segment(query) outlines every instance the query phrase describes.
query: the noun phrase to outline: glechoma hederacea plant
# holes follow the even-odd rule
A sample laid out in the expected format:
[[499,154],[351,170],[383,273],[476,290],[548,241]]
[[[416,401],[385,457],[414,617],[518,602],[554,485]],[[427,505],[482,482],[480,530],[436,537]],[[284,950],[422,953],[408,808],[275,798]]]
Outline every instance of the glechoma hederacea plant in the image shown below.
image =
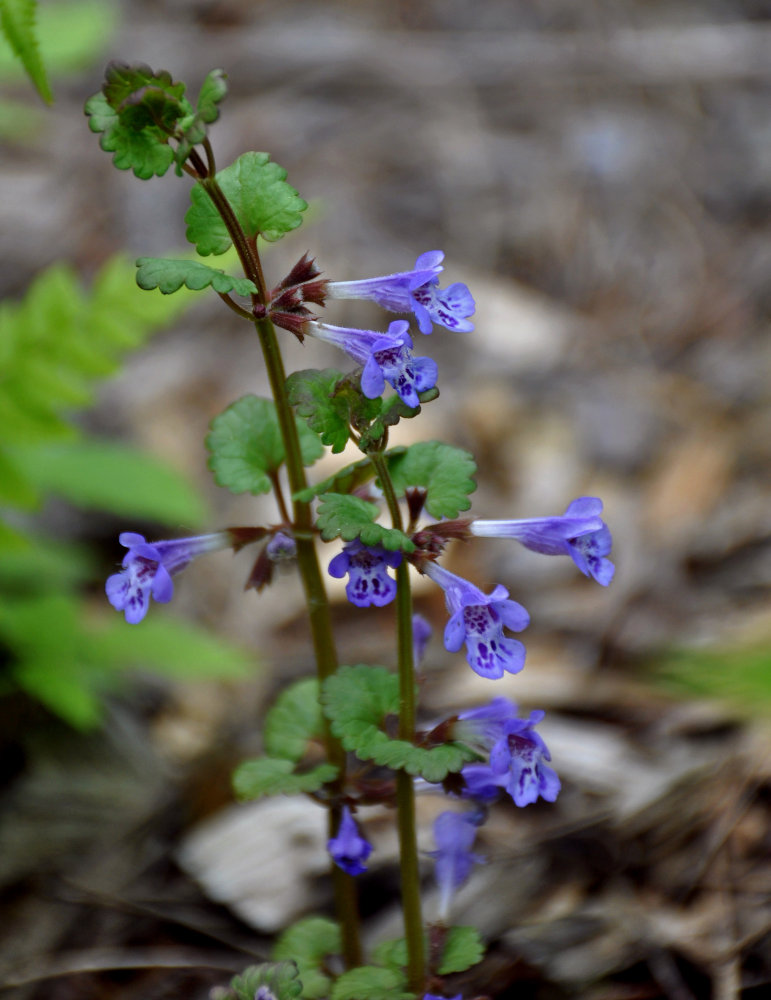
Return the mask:
[[[245,395],[213,419],[206,441],[215,482],[233,493],[275,494],[277,524],[230,528],[198,537],[152,542],[133,532],[122,533],[123,569],[107,580],[107,597],[132,625],[142,622],[152,599],[165,603],[173,597],[173,577],[198,557],[226,547],[259,549],[246,585],[259,590],[270,582],[275,563],[294,560],[304,585],[317,674],[285,689],[264,719],[264,756],[242,763],[233,779],[240,799],[302,792],[328,811],[328,841],[337,919],[307,918],[283,932],[271,963],[249,969],[231,982],[232,993],[243,1000],[298,997],[358,1000],[438,996],[445,976],[478,963],[484,951],[475,929],[449,924],[453,896],[482,858],[471,850],[493,800],[507,794],[517,806],[556,799],[561,786],[538,728],[543,711],[520,717],[516,705],[500,696],[422,730],[417,725],[415,668],[428,640],[429,626],[411,609],[410,566],[444,590],[448,613],[443,645],[452,653],[464,648],[470,668],[490,680],[523,670],[525,645],[506,633],[526,630],[529,614],[500,583],[488,593],[447,569],[440,561],[449,542],[484,537],[510,538],[541,554],[569,556],[583,573],[605,586],[611,581],[610,535],[596,497],[573,499],[564,515],[512,520],[475,520],[460,515],[469,509],[476,467],[470,454],[438,440],[388,448],[389,429],[438,396],[438,365],[417,348],[409,331],[413,318],[421,335],[439,328],[464,337],[473,332],[474,299],[464,284],[441,285],[443,253],[423,251],[409,270],[355,281],[326,281],[308,253],[275,286],[266,282],[257,237],[272,243],[300,225],[306,204],[286,181],[286,172],[262,152],[248,152],[218,171],[208,133],[226,93],[225,73],[215,70],[206,77],[195,105],[186,100],[184,85],[143,65],[110,64],[103,88],[85,104],[90,126],[118,166],[145,180],[174,168],[193,179],[186,235],[201,257],[222,254],[234,245],[245,275],[237,278],[198,260],[138,259],[137,282],[144,289],[212,288],[229,308],[255,326],[272,391],[272,401]],[[373,851],[357,809],[377,802],[397,807],[405,939],[381,944],[365,965],[359,939],[355,883]],[[396,605],[395,672],[383,666],[339,666],[318,552],[318,540],[345,543],[329,563],[329,574],[347,578],[347,598],[357,607]],[[422,915],[415,817],[415,788],[444,791],[449,805],[434,823],[438,914],[427,924]],[[276,327],[299,340],[312,336],[339,349],[357,364],[351,372],[332,368],[285,373]],[[323,323],[318,314],[332,299],[364,298],[401,317],[374,331]],[[364,457],[311,486],[304,471],[329,448],[337,454],[352,440]],[[324,746],[325,760],[318,764],[318,743]]]

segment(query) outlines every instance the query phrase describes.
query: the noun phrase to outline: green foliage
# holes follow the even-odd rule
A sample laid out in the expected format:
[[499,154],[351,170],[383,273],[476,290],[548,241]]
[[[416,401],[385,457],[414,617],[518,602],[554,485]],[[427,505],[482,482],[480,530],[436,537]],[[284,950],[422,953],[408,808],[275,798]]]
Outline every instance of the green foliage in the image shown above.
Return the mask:
[[266,716],[264,727],[264,743],[268,755],[244,762],[234,771],[233,784],[237,796],[244,801],[269,795],[313,792],[337,776],[337,767],[326,763],[308,770],[303,768],[301,763],[313,741],[323,740],[323,722],[318,699],[318,683],[314,677],[296,682],[282,692]]
[[[481,961],[484,954],[484,947],[478,931],[473,926],[456,926],[448,929],[437,967],[434,971],[443,976],[464,971]],[[373,959],[377,964],[396,969],[404,969],[408,964],[407,941],[403,938],[381,942],[373,951]],[[428,952],[429,942],[426,938],[426,948]]]
[[207,136],[207,125],[216,121],[219,116],[218,104],[227,94],[226,75],[223,70],[215,69],[208,73],[201,87],[196,105],[196,110],[189,120],[185,119],[180,124],[178,145],[174,155],[177,175],[182,175],[181,167],[195,145],[201,143]]
[[105,266],[87,291],[69,268],[57,264],[38,277],[21,303],[4,302],[0,308],[0,503],[0,639],[10,679],[71,724],[83,728],[97,724],[102,716],[102,697],[127,671],[150,670],[176,676],[241,677],[251,668],[245,654],[193,628],[170,620],[149,620],[139,629],[129,626],[104,603],[103,613],[93,613],[77,595],[77,588],[93,577],[92,561],[82,548],[11,527],[19,510],[31,511],[52,495],[77,505],[122,515],[196,525],[204,521],[204,506],[186,482],[166,465],[129,447],[89,438],[76,428],[70,412],[90,405],[97,382],[117,370],[126,351],[138,346],[193,300],[187,291],[173,300],[147,296],[133,283],[134,265],[117,257]]
[[359,486],[374,478],[375,474],[374,466],[369,458],[364,458],[355,463],[349,464],[326,479],[298,493],[295,498],[307,502],[319,495],[330,493],[336,493],[345,494],[350,493]]
[[387,717],[399,715],[399,678],[385,668],[359,665],[340,667],[334,675],[325,681],[322,691],[322,701],[325,713],[330,720],[332,730],[346,750],[354,752],[361,760],[372,760],[379,765],[421,776],[430,782],[441,782],[448,773],[460,771],[464,764],[479,758],[477,754],[463,744],[453,742],[429,749],[417,747],[407,741],[389,738],[384,730]]
[[[352,429],[358,433],[360,450],[365,451],[378,447],[388,427],[394,426],[403,418],[412,418],[420,413],[421,407],[410,408],[396,395],[386,398],[367,399],[361,391],[357,379],[333,369],[317,370],[296,371],[287,380],[287,389],[290,401],[297,411],[321,437],[323,443],[331,447],[334,454],[343,451],[351,436]],[[427,402],[439,395],[437,388],[420,393],[420,402]]]
[[740,643],[730,647],[712,648],[676,649],[665,653],[651,666],[654,679],[663,686],[680,695],[695,695],[722,699],[743,713],[751,715],[768,714],[771,709],[771,649],[767,640],[753,643]]
[[179,120],[193,115],[193,109],[184,97],[185,84],[173,82],[168,71],[155,72],[145,64],[130,65],[113,61],[108,65],[102,90],[87,100],[85,108],[91,130],[101,134],[100,144],[103,150],[114,153],[113,162],[118,169],[132,169],[138,178],[147,179],[155,175],[162,176],[172,163],[174,154],[169,142]]
[[190,292],[171,299],[146,296],[133,282],[134,267],[125,260],[114,257],[97,276],[89,292],[85,291],[73,270],[63,264],[53,265],[34,281],[22,302],[0,304],[0,365],[4,373],[0,391],[0,450],[6,442],[23,443],[76,437],[68,412],[91,405],[96,381],[116,372],[127,350],[140,346],[153,331],[170,322],[192,299]]
[[[36,505],[43,495],[57,495],[78,506],[103,510],[117,515],[198,526],[205,521],[205,510],[201,499],[168,463],[129,446],[92,439],[28,445],[24,448],[8,447],[7,454]],[[17,502],[17,506],[32,506]]]
[[414,544],[405,533],[397,529],[388,528],[374,521],[380,512],[378,506],[358,497],[335,493],[326,493],[320,496],[321,503],[318,510],[317,523],[323,539],[327,541],[340,536],[347,542],[359,537],[364,544],[371,546],[380,545],[389,550],[400,550],[410,552],[414,550]]
[[464,971],[481,961],[484,956],[485,948],[477,929],[472,926],[458,926],[450,928],[446,939],[437,971],[441,976]]
[[476,466],[472,456],[468,452],[437,441],[416,443],[398,454],[388,453],[389,470],[397,493],[403,495],[408,487],[423,487],[427,490],[426,509],[435,518],[454,518],[471,506],[468,495],[476,489],[476,484],[472,477],[476,474]]
[[195,260],[176,260],[161,258],[139,257],[136,262],[137,267],[136,280],[139,287],[146,290],[157,288],[165,295],[178,291],[183,285],[194,291],[202,290],[210,285],[217,293],[226,293],[233,291],[242,296],[247,296],[258,291],[251,279],[233,277],[218,269],[212,268]]
[[307,751],[309,742],[313,740],[321,740],[323,736],[323,720],[318,698],[318,681],[314,678],[307,678],[293,684],[283,691],[267,714],[264,723],[264,743],[266,751],[270,756],[287,759],[296,762],[300,761]]
[[[359,446],[361,450],[365,451],[378,446],[388,428],[397,424],[401,419],[414,418],[421,412],[421,406],[415,407],[408,407],[397,394],[390,397],[376,400],[379,405],[379,412],[366,429],[362,431]],[[435,387],[417,394],[422,404],[431,401],[439,396],[439,390]]]
[[346,972],[337,979],[330,994],[331,1000],[413,1000],[414,994],[406,991],[406,977],[399,970],[370,966],[364,966]]
[[0,27],[14,53],[20,60],[31,81],[44,101],[49,104],[53,103],[53,97],[39,49],[36,28],[36,0],[0,0]]
[[289,961],[274,964],[270,963],[249,967],[242,973],[232,979],[230,985],[238,1000],[254,1000],[260,987],[265,986],[277,1000],[293,1000],[301,996],[302,984],[298,976],[298,969],[294,962]]
[[[247,152],[228,167],[217,173],[216,180],[233,210],[247,237],[254,238],[260,236],[267,241],[275,242],[288,232],[300,226],[302,222],[302,213],[308,205],[286,181],[286,170],[271,161],[267,153]],[[203,183],[191,189],[191,206],[186,214],[187,238],[202,256],[224,253],[230,246],[231,240],[224,222]]]
[[301,997],[305,1000],[322,1000],[329,995],[332,979],[321,970],[328,958],[339,955],[342,949],[340,928],[336,922],[325,918],[309,917],[299,921],[287,929],[278,939],[273,950],[273,958],[278,961],[283,960],[293,960],[297,965],[303,986]]
[[243,762],[237,767],[233,775],[233,786],[236,796],[242,801],[252,800],[271,795],[307,793],[314,792],[337,777],[338,768],[331,764],[321,764],[305,772],[295,772],[295,762],[284,758],[262,757]]
[[[62,0],[56,3],[45,3],[37,12],[37,24],[35,33],[49,73],[53,76],[85,69],[102,52],[117,23],[117,5],[107,0]],[[20,79],[24,72],[11,48],[0,45],[0,79]]]
[[[271,492],[272,478],[284,462],[285,454],[275,404],[271,401],[247,394],[229,406],[211,422],[211,430],[206,439],[206,445],[211,455],[208,463],[217,484],[236,494],[250,492],[255,495]],[[313,464],[324,452],[319,438],[299,419],[297,424],[303,461],[306,465]]]
[[313,430],[320,435],[322,442],[336,453],[343,451],[350,438],[350,428],[354,420],[354,413],[361,411],[361,416],[369,422],[379,411],[380,400],[367,400],[345,374],[334,369],[315,370],[311,369],[292,373],[287,380],[287,390],[290,402]]

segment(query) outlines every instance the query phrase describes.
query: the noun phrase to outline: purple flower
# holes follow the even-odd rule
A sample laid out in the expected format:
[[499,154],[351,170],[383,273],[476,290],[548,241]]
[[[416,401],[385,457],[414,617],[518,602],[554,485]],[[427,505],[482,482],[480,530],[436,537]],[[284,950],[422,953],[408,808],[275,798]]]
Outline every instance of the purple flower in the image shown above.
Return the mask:
[[[445,1000],[445,998],[433,994],[427,993],[423,995],[423,1000]],[[462,994],[458,994],[450,1000],[463,1000]]]
[[280,563],[292,560],[296,557],[297,549],[296,542],[294,538],[286,532],[276,531],[271,537],[266,546],[266,553],[269,559],[273,563]]
[[503,636],[504,626],[514,631],[522,631],[529,623],[529,615],[521,605],[510,599],[508,590],[499,584],[488,596],[473,584],[430,561],[423,571],[445,590],[446,604],[451,616],[444,631],[444,646],[450,652],[457,652],[465,641],[469,665],[481,676],[496,680],[506,671],[517,674],[524,666],[525,648],[520,641]]
[[[517,806],[524,806],[534,802],[540,797],[549,802],[555,802],[561,786],[557,774],[547,763],[551,758],[545,743],[534,728],[544,717],[544,711],[532,711],[529,719],[525,720],[504,714],[502,703],[506,699],[496,699],[487,709],[488,717],[477,716],[479,742],[488,742],[490,751],[489,764],[468,764],[461,770],[466,784],[465,796],[483,800],[495,798],[502,787],[507,791]],[[463,727],[474,723],[468,717],[473,713],[464,713],[452,729],[455,738],[462,738]],[[486,732],[482,731],[484,724],[490,725]],[[498,701],[497,713],[491,710]]]
[[363,367],[361,378],[361,390],[366,397],[372,399],[382,395],[387,381],[407,406],[416,407],[420,404],[418,393],[435,387],[438,371],[436,362],[429,358],[415,358],[412,352],[413,343],[408,333],[408,321],[401,320],[390,323],[388,333],[339,327],[315,322],[307,322],[305,332],[342,349]]
[[466,318],[475,312],[475,302],[466,285],[458,282],[443,290],[438,288],[439,274],[443,269],[441,263],[445,255],[439,251],[430,251],[418,257],[413,270],[369,279],[343,282],[330,282],[326,289],[329,298],[348,299],[368,299],[393,312],[414,312],[421,332],[429,335],[432,331],[432,324],[437,324],[454,331],[468,332],[474,329],[474,325]]
[[433,630],[429,622],[419,612],[412,615],[413,639],[413,661],[416,668],[422,663],[425,654],[426,648],[431,636]]
[[328,840],[327,849],[336,865],[350,875],[359,875],[367,870],[364,863],[372,852],[372,845],[360,835],[358,827],[347,806],[343,806],[342,814],[337,836]]
[[487,705],[460,713],[452,728],[452,739],[464,742],[476,749],[487,752],[503,737],[505,723],[517,719],[517,705],[504,696],[498,696]]
[[569,555],[581,571],[604,586],[609,584],[614,574],[615,567],[606,556],[610,553],[612,541],[611,533],[600,516],[603,505],[600,499],[592,497],[582,497],[573,501],[562,516],[515,520],[478,520],[471,523],[468,530],[475,536],[514,538],[526,547],[540,553],[550,555]]
[[476,835],[476,829],[483,819],[481,811],[461,813],[453,811],[445,811],[434,820],[433,829],[437,849],[429,853],[435,860],[435,877],[440,890],[439,916],[441,920],[445,920],[449,913],[450,902],[455,892],[467,879],[474,863],[483,863],[483,858],[470,852]]
[[116,610],[124,611],[127,623],[137,624],[144,618],[148,610],[151,596],[159,603],[167,603],[173,598],[172,576],[182,570],[198,555],[227,547],[234,543],[228,531],[174,540],[148,543],[142,535],[130,532],[122,532],[119,537],[120,544],[129,549],[122,561],[123,570],[107,579],[105,588],[108,599]]
[[346,594],[350,602],[359,607],[376,606],[385,606],[393,600],[396,594],[396,583],[387,571],[388,567],[395,568],[402,562],[402,553],[398,551],[389,551],[380,546],[365,546],[358,538],[344,545],[343,551],[332,559],[328,568],[329,575],[341,579],[346,573],[350,576],[346,588]]

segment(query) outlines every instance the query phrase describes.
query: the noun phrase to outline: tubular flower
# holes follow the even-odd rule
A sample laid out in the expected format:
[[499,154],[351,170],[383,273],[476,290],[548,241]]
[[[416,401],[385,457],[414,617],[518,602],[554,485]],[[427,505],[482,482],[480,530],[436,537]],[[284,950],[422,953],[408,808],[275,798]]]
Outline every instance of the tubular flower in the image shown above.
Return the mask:
[[115,609],[124,612],[126,621],[131,624],[137,624],[144,618],[148,610],[151,596],[159,603],[168,603],[173,597],[173,587],[172,576],[182,570],[199,555],[231,546],[233,542],[229,532],[224,531],[211,534],[167,541],[148,543],[142,535],[130,532],[122,532],[119,537],[120,544],[128,549],[122,561],[122,571],[109,577],[106,582],[105,590],[109,601]]
[[342,814],[337,836],[328,841],[327,848],[330,855],[337,866],[350,875],[359,875],[367,870],[365,863],[372,851],[372,845],[360,835],[358,827],[347,806],[343,806]]
[[483,677],[498,679],[504,672],[517,673],[524,667],[525,647],[521,642],[503,635],[504,626],[516,632],[523,630],[529,623],[529,615],[521,605],[510,599],[508,590],[499,584],[488,596],[470,582],[429,561],[423,571],[445,590],[446,604],[451,616],[444,631],[444,644],[448,651],[457,652],[465,642],[468,661],[473,670]]
[[[546,763],[551,758],[548,748],[534,728],[544,717],[544,711],[534,710],[527,720],[510,717],[500,721],[500,730],[490,749],[489,764],[467,764],[461,772],[466,784],[465,794],[469,797],[484,800],[495,798],[501,788],[506,790],[516,805],[521,807],[535,802],[540,797],[549,802],[555,802],[561,786],[557,773]],[[493,734],[492,728],[488,734],[488,740]],[[458,733],[458,723],[453,732]]]
[[476,827],[484,820],[481,812],[471,812],[461,813],[450,810],[442,813],[434,820],[433,829],[437,849],[429,853],[435,860],[435,876],[440,892],[439,916],[442,921],[447,919],[452,898],[457,889],[467,880],[474,863],[483,863],[484,858],[470,851],[476,835]]
[[371,299],[390,312],[414,312],[421,333],[428,334],[432,333],[433,323],[454,331],[467,332],[474,330],[474,324],[466,318],[475,312],[475,302],[465,283],[455,283],[444,289],[438,289],[439,273],[443,270],[442,261],[445,255],[440,251],[431,251],[418,256],[413,270],[367,279],[343,282],[329,282],[325,289],[328,297],[342,299]]
[[339,347],[363,367],[361,379],[361,390],[366,397],[372,399],[382,395],[386,381],[391,385],[405,404],[411,407],[419,407],[418,393],[435,387],[438,371],[436,362],[429,358],[415,358],[412,352],[413,343],[408,333],[408,321],[401,320],[390,323],[387,333],[339,327],[310,321],[304,325],[304,332]]
[[469,529],[474,536],[514,538],[527,548],[546,555],[569,555],[582,573],[593,578],[603,586],[607,586],[613,577],[615,568],[612,562],[605,557],[610,553],[612,541],[611,533],[600,516],[603,505],[600,499],[592,497],[582,497],[573,501],[562,516],[515,520],[479,520],[471,522]]
[[328,568],[329,575],[341,579],[346,573],[350,576],[346,588],[346,594],[350,602],[359,607],[374,605],[380,607],[385,606],[393,600],[396,594],[396,582],[387,572],[388,567],[395,568],[402,562],[402,553],[398,551],[389,551],[380,546],[365,546],[358,538],[344,545],[343,551],[332,559]]

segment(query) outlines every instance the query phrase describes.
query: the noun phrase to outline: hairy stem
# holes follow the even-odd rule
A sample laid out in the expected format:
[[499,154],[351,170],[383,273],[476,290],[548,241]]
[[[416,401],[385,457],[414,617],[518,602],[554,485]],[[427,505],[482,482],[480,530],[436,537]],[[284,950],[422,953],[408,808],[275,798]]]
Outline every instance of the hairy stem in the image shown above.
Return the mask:
[[[303,585],[309,617],[319,683],[336,672],[338,662],[326,590],[317,557],[310,504],[293,499],[293,530],[297,547],[297,562]],[[287,472],[291,493],[295,494],[307,487],[297,426],[285,389],[286,376],[273,322],[267,317],[254,319],[271,388],[284,447]],[[255,283],[258,291],[252,298],[254,305],[265,305],[268,297],[255,240],[248,239],[215,178],[209,177],[200,181],[215,205],[237,250],[245,275]],[[342,929],[344,959],[349,968],[361,964],[362,960],[354,879],[332,863],[331,870],[338,918]],[[328,760],[339,768],[338,788],[342,788],[345,778],[345,753],[325,722],[325,745]],[[341,816],[341,806],[333,806],[329,812],[330,837],[336,835]]]
[[[410,988],[416,992],[422,992],[425,979],[425,953],[421,907],[416,825],[414,784],[412,776],[405,771],[398,771],[397,776],[397,799],[402,905],[408,956],[408,976]],[[399,739],[412,742],[414,738],[416,707],[413,653],[412,602],[408,562],[404,560],[396,569],[397,593],[398,669],[400,690]],[[403,530],[401,513],[384,453],[378,452],[369,455],[377,472],[394,528]]]

